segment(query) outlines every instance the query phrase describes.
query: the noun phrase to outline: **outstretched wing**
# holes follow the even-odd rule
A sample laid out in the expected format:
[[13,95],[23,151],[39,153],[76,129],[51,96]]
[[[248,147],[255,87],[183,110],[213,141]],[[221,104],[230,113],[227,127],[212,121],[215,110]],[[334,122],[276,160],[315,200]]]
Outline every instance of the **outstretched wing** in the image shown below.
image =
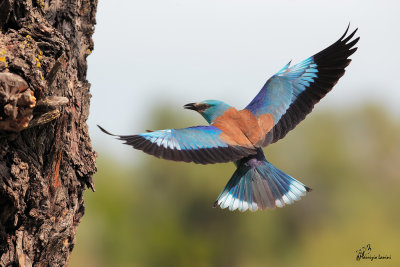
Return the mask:
[[176,161],[192,162],[202,164],[209,164],[235,161],[252,154],[256,154],[255,149],[241,146],[223,139],[224,135],[222,130],[214,126],[201,126],[178,129],[172,129],[162,130],[133,135],[113,135],[101,127],[97,126],[104,132],[110,135],[116,136],[121,140],[125,141],[125,143],[156,157]]
[[299,123],[311,112],[315,104],[319,102],[333,87],[337,82],[345,73],[345,69],[351,61],[348,57],[354,53],[357,49],[352,47],[358,42],[359,37],[351,41],[357,30],[353,31],[350,35],[346,37],[349,27],[348,27],[342,37],[329,47],[309,58],[289,68],[290,62],[281,70],[269,79],[259,93],[246,108],[249,110],[257,117],[265,113],[270,113],[274,118],[274,126],[267,135],[263,145],[264,146],[275,142],[282,138]]

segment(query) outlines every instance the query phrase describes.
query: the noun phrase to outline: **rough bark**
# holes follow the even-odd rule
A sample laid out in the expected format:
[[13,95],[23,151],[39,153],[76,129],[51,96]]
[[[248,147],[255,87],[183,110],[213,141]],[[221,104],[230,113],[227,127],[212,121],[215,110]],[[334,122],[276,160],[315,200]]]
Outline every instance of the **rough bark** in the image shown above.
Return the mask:
[[0,73],[10,73],[0,76],[0,143],[0,266],[66,266],[74,245],[76,229],[84,213],[83,191],[88,186],[93,188],[92,176],[95,171],[95,153],[92,149],[86,123],[89,112],[89,84],[86,79],[86,59],[93,47],[92,36],[94,28],[97,0],[0,0]]

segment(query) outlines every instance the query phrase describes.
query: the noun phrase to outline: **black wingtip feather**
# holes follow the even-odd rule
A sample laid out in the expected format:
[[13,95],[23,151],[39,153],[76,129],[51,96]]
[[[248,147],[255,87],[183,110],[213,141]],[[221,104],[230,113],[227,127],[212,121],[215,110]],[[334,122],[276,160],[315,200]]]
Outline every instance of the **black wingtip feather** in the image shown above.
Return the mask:
[[341,36],[337,42],[343,41],[341,40],[346,36],[350,26],[350,21],[346,29],[346,30],[342,36]]
[[97,125],[100,130],[105,133],[112,136],[118,136],[116,135],[115,135],[109,132],[99,125]]
[[353,32],[342,41],[342,43],[346,43],[345,44],[350,40],[352,39],[355,34],[358,30],[358,28],[356,28]]

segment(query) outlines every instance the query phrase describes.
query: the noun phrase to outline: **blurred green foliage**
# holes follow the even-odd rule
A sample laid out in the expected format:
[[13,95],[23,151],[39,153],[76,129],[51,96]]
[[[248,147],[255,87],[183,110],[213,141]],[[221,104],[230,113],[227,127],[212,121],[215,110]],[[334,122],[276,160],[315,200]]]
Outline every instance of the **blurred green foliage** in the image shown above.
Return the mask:
[[[98,172],[95,176],[96,193],[85,191],[86,213],[78,230],[76,245],[69,266],[348,266],[369,264],[375,266],[400,266],[400,208],[400,122],[376,106],[368,105],[356,110],[335,110],[314,112],[284,139],[264,149],[269,161],[314,190],[299,202],[281,209],[242,213],[212,208],[212,204],[234,171],[234,164],[222,164],[205,166],[160,160],[143,153],[131,151],[134,158],[129,166],[116,162],[107,151],[99,151]],[[157,118],[153,123],[153,129],[190,126],[190,119],[181,113],[176,114],[166,108],[156,112],[151,118]],[[372,254],[391,255],[392,260],[356,261],[356,250],[369,243],[373,246]]]

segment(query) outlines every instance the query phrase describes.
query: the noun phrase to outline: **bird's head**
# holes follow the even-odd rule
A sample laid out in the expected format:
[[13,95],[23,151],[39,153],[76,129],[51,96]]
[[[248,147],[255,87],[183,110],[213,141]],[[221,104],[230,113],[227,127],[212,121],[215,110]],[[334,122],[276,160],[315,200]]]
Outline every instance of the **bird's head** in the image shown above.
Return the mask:
[[191,103],[184,105],[184,108],[187,109],[194,110],[201,114],[207,121],[207,122],[211,124],[214,120],[216,118],[221,115],[228,109],[232,107],[227,104],[221,101],[215,100],[207,100],[201,102],[195,103]]

